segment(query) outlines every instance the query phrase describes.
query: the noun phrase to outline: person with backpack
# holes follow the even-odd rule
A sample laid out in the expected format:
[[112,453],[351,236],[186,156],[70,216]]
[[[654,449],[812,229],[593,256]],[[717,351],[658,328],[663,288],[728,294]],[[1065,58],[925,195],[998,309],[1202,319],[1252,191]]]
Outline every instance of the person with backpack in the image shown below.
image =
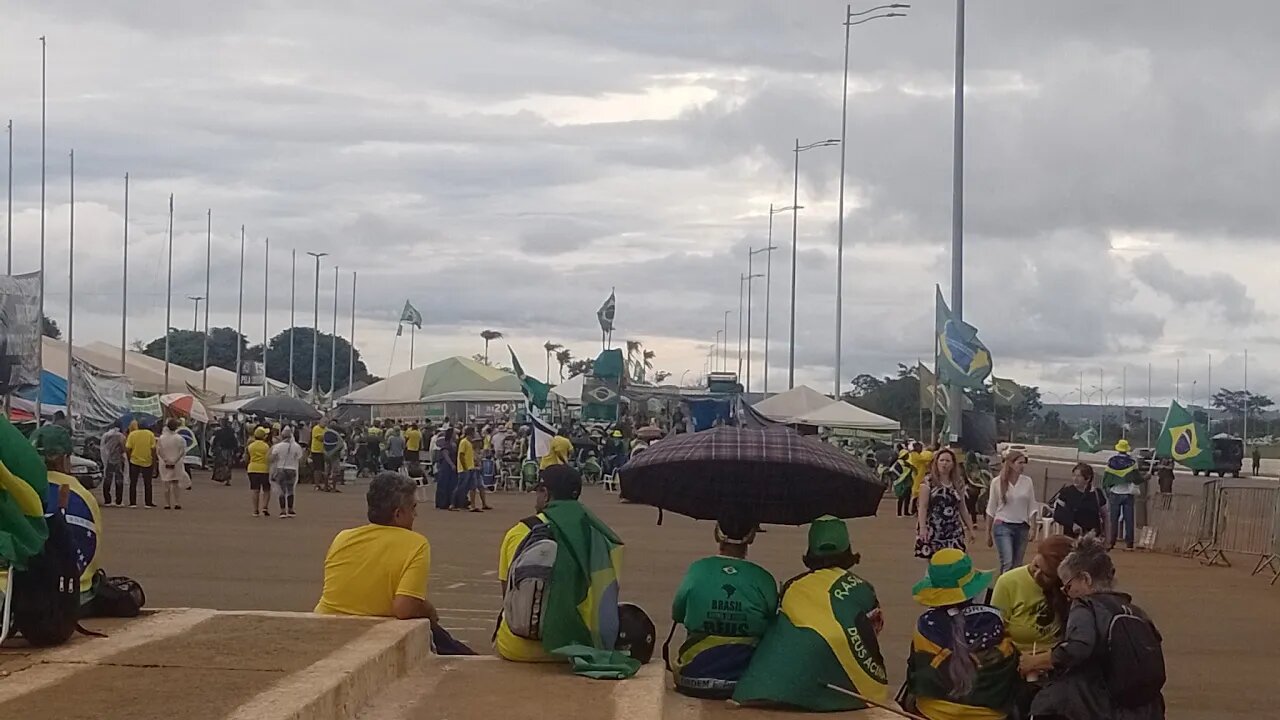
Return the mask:
[[1049,673],[1043,688],[1031,704],[1032,716],[1068,720],[1158,720],[1166,717],[1162,691],[1166,678],[1161,635],[1147,614],[1133,602],[1131,596],[1114,590],[1115,567],[1103,540],[1091,535],[1079,539],[1074,550],[1060,563],[1058,571],[1064,590],[1072,602],[1063,639],[1048,652],[1022,656],[1019,669],[1025,677]]
[[582,486],[580,474],[569,465],[556,465],[541,471],[535,490],[535,514],[520,521],[507,532],[501,543],[497,576],[503,591],[502,609],[494,636],[495,648],[502,659],[519,662],[564,661],[551,653],[572,644],[606,652],[616,649],[618,626],[618,581],[622,541],[579,501]]

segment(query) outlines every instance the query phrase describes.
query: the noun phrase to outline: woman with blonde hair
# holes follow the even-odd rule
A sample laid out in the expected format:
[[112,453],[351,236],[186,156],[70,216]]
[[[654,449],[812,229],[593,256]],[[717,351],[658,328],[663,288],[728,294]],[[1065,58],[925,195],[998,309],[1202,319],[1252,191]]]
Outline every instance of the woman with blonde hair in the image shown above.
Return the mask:
[[1004,455],[999,475],[994,479],[989,495],[986,513],[991,520],[988,526],[988,546],[995,546],[998,554],[1001,574],[1022,565],[1029,538],[1033,511],[1038,507],[1032,479],[1024,473],[1029,458],[1020,450],[1009,450]]
[[967,551],[967,541],[973,539],[973,521],[965,505],[966,482],[953,451],[947,447],[934,453],[929,470],[920,487],[918,508],[917,537],[915,551],[916,556],[927,560],[940,550],[950,548]]

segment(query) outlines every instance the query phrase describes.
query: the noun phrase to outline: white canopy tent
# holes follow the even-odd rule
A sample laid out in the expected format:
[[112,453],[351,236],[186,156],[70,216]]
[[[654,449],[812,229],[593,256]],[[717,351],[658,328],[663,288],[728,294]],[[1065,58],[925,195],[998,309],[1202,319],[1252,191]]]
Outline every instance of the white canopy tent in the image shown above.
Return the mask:
[[515,402],[523,399],[520,383],[513,373],[484,365],[470,358],[456,356],[407,370],[339,398],[339,404],[365,405],[386,405],[427,402]]
[[848,430],[856,430],[878,432],[897,432],[900,428],[899,422],[843,401],[836,401],[816,410],[805,414],[792,421],[798,424]]
[[805,385],[801,385],[792,389],[768,398],[751,407],[771,420],[786,423],[796,422],[798,418],[831,404],[833,399]]
[[552,388],[550,392],[555,395],[568,406],[575,407],[582,405],[582,393],[585,382],[586,376],[582,374],[570,378],[562,383]]

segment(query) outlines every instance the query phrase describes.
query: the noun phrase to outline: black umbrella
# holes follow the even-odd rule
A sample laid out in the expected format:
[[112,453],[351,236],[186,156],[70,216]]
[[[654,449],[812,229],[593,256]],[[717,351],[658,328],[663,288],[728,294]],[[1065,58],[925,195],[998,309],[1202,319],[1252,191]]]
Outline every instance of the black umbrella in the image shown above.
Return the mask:
[[314,421],[320,419],[322,414],[313,407],[300,399],[284,396],[277,396],[269,395],[252,399],[239,408],[239,412],[246,415],[304,421]]
[[621,498],[700,519],[718,519],[728,510],[746,515],[763,524],[803,525],[823,515],[850,518],[875,515],[887,486],[860,460],[824,442],[783,429],[719,428],[665,439],[636,456],[621,469]]

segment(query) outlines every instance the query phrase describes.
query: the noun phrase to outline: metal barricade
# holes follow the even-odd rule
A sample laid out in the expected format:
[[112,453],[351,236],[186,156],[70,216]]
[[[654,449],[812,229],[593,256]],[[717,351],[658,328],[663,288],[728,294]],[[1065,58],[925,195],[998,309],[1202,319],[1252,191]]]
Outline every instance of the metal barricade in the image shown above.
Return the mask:
[[1226,553],[1235,553],[1260,557],[1252,574],[1260,573],[1264,567],[1270,568],[1274,575],[1276,569],[1272,554],[1274,549],[1277,497],[1280,489],[1272,487],[1241,486],[1223,483],[1218,490],[1213,523],[1213,539],[1206,549],[1204,562],[1209,566],[1220,563],[1230,566]]
[[[1199,541],[1205,501],[1200,495],[1155,493],[1147,497],[1147,521],[1141,529],[1138,540],[1140,548],[1161,553],[1188,554]],[[1205,537],[1205,545],[1211,539],[1210,535]]]
[[1206,481],[1202,487],[1202,492],[1197,507],[1199,514],[1194,541],[1186,548],[1185,553],[1191,557],[1209,558],[1211,546],[1215,538],[1218,515],[1217,508],[1219,491],[1223,483],[1221,479]]

